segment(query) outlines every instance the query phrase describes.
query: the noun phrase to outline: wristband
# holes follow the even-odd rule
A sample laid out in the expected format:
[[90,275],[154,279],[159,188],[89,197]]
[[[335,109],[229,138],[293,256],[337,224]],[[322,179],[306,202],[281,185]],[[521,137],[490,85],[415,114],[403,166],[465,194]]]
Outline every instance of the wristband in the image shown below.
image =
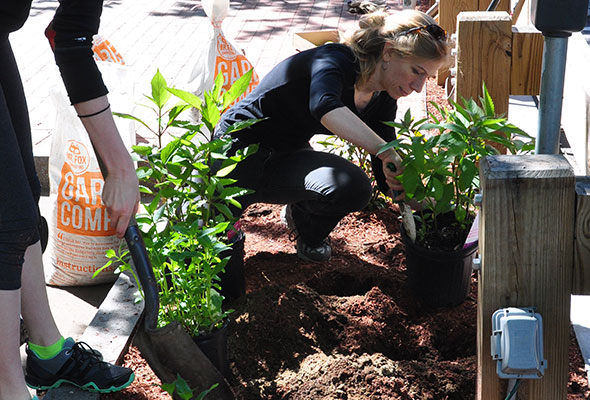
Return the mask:
[[83,115],[78,115],[79,118],[86,118],[95,116],[104,112],[110,108],[110,104],[108,104],[105,108],[101,110],[94,113]]

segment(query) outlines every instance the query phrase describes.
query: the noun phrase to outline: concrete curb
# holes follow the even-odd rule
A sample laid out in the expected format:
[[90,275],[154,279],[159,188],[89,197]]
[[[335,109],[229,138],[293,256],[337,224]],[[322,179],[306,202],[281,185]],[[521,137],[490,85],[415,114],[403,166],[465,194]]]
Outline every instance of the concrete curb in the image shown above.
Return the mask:
[[[93,348],[101,352],[105,361],[112,363],[119,363],[130,344],[134,331],[143,311],[144,305],[143,301],[136,304],[135,300],[137,289],[136,283],[126,274],[121,273],[98,310],[94,318],[84,332],[80,340],[87,343]],[[45,400],[96,400],[100,399],[100,394],[87,392],[70,385],[63,385],[57,388],[49,390],[43,398]]]

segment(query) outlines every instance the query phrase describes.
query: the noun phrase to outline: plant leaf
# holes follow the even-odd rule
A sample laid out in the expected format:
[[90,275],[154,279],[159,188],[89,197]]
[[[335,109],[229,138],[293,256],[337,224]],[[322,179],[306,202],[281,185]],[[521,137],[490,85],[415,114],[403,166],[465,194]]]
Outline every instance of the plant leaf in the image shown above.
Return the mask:
[[493,101],[490,94],[489,93],[485,84],[485,82],[482,82],[482,90],[483,94],[482,105],[486,114],[486,115],[491,116],[495,115],[495,109]]
[[167,88],[167,90],[175,96],[187,103],[189,105],[199,110],[201,110],[202,105],[203,101],[199,97],[194,94],[187,91],[175,88]]
[[253,69],[251,69],[236,80],[232,85],[228,91],[224,94],[222,110],[226,108],[237,99],[246,91],[250,84],[253,72]]
[[151,82],[152,95],[152,99],[158,108],[162,109],[169,99],[171,95],[167,90],[167,85],[166,81],[158,69]]

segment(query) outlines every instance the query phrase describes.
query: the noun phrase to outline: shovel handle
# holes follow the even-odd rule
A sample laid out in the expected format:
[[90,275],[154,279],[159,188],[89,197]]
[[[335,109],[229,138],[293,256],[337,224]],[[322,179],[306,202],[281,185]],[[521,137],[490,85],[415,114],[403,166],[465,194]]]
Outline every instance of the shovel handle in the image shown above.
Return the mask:
[[[157,325],[159,309],[159,292],[152,266],[140,231],[134,216],[131,216],[130,220],[124,236],[136,270],[145,298],[145,305],[144,309],[145,313],[144,325],[147,332],[157,329]],[[102,174],[104,179],[106,179],[108,172],[103,163],[98,153],[95,148],[94,150]]]
[[158,288],[152,266],[148,256],[142,236],[134,217],[132,217],[125,233],[125,239],[144,293],[145,299],[145,317],[144,324],[147,331],[154,330],[157,326],[159,306]]

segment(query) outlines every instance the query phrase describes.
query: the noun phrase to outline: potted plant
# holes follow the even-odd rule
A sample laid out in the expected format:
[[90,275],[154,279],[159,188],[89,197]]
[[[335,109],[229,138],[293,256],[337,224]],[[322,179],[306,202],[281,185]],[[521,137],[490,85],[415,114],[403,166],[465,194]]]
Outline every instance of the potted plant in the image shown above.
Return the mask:
[[440,119],[430,112],[429,118],[415,121],[408,110],[401,122],[384,122],[388,125],[398,129],[398,138],[384,146],[381,151],[394,148],[403,159],[403,173],[398,177],[405,190],[406,201],[415,200],[421,207],[413,212],[416,225],[416,237],[411,239],[405,229],[401,229],[402,239],[405,243],[409,283],[413,290],[428,304],[435,306],[453,306],[461,303],[468,296],[471,272],[471,262],[477,247],[477,241],[466,244],[466,239],[475,218],[475,197],[479,188],[478,162],[483,156],[499,154],[498,147],[502,147],[511,153],[526,152],[535,148],[532,138],[523,131],[508,122],[506,118],[496,116],[493,102],[484,84],[479,106],[473,99],[462,100],[462,105],[452,101],[450,110],[431,103],[442,114]]
[[[121,117],[132,119],[149,128],[158,137],[158,145],[133,146],[133,151],[141,163],[137,170],[141,192],[146,195],[142,201],[142,211],[136,218],[141,231],[159,289],[159,303],[158,326],[165,326],[176,320],[188,332],[223,375],[228,376],[229,368],[226,355],[227,317],[232,311],[224,308],[222,275],[230,266],[234,269],[243,267],[243,254],[233,254],[236,247],[243,249],[243,237],[229,206],[241,207],[237,199],[249,191],[232,185],[235,181],[226,177],[237,164],[256,150],[252,145],[230,157],[226,155],[231,144],[230,140],[213,138],[212,132],[223,111],[248,88],[251,72],[237,80],[228,92],[222,92],[223,75],[218,76],[212,90],[204,94],[204,100],[189,92],[168,87],[159,70],[151,81],[151,96],[146,96],[152,103],[151,108],[157,117],[157,127],[153,129],[140,118],[126,114],[115,114]],[[201,117],[199,122],[181,120],[181,114],[194,108]],[[120,270],[130,269],[124,254],[112,251],[108,254],[116,261],[124,262]],[[242,280],[231,294],[239,296],[244,289]],[[257,122],[253,120],[229,129],[238,129]],[[181,101],[168,108],[173,95]],[[168,133],[173,127],[176,133]]]

